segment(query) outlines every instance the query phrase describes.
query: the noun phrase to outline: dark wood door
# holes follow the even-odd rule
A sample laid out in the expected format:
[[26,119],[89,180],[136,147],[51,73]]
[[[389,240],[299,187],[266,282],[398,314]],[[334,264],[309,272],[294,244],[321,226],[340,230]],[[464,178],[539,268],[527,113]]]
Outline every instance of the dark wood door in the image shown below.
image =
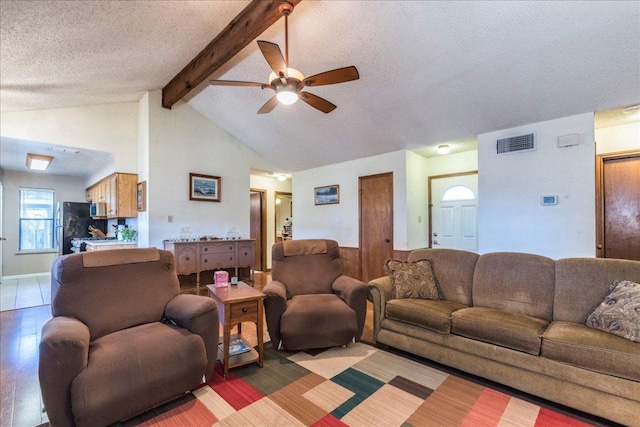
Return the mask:
[[602,169],[603,237],[603,253],[604,257],[636,260],[640,260],[640,152],[633,155],[603,159]]
[[393,173],[359,177],[359,191],[360,223],[359,227],[360,245],[361,280],[365,282],[386,275],[384,265],[387,260],[393,258]]
[[264,258],[263,254],[264,250],[263,233],[263,203],[264,193],[260,192],[250,192],[250,238],[255,239],[254,258],[254,270],[264,271],[265,267],[263,264]]

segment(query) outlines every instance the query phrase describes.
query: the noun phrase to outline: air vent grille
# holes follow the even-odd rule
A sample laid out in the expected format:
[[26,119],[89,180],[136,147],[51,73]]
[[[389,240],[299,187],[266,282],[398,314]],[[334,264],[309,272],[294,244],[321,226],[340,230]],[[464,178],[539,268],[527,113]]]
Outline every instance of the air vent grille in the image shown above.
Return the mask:
[[533,133],[522,135],[499,139],[497,140],[496,149],[497,154],[502,154],[520,151],[529,151],[535,149],[535,134]]

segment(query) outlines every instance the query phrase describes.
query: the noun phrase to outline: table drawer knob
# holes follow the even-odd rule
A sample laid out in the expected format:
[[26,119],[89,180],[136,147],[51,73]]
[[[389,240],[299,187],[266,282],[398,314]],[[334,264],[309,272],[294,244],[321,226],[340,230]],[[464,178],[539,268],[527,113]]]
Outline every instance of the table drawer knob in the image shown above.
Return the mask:
[[185,258],[187,262],[188,261],[190,260],[190,257],[187,257]]
[[208,259],[204,259],[204,263],[207,263],[208,261]]
[[249,310],[247,308],[243,308],[242,311],[244,313],[245,313]]
[[205,252],[208,251],[208,247],[205,247],[204,250]]

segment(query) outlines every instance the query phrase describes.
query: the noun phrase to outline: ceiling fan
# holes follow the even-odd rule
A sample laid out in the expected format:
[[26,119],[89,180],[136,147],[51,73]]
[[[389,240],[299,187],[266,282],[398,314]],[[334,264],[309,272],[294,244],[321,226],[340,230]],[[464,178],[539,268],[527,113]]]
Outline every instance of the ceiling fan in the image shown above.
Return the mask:
[[336,105],[303,89],[310,87],[348,82],[359,78],[359,74],[355,66],[346,67],[324,72],[305,78],[303,74],[296,69],[289,67],[288,43],[288,16],[293,10],[293,4],[284,0],[278,9],[285,17],[285,54],[284,57],[278,45],[267,41],[256,41],[263,55],[273,71],[269,76],[268,83],[222,80],[211,80],[209,84],[225,86],[255,86],[263,89],[268,88],[274,90],[276,94],[261,107],[257,114],[263,114],[271,112],[279,102],[287,105],[292,104],[300,99],[315,108],[325,113],[329,113],[335,109]]

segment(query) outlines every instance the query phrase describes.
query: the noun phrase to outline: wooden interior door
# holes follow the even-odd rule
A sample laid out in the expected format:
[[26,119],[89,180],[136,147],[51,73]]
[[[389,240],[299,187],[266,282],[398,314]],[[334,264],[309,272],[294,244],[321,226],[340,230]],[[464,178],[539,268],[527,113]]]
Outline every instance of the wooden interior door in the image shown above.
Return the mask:
[[629,152],[617,154],[598,156],[598,189],[597,193],[598,217],[597,223],[598,227],[597,252],[598,257],[640,260],[640,152]]
[[387,260],[393,258],[393,173],[386,173],[377,175],[359,177],[359,197],[360,219],[359,227],[361,278],[365,283],[373,279],[386,275],[384,265]]
[[260,271],[265,271],[266,267],[266,215],[265,211],[266,205],[265,200],[266,192],[261,190],[251,190],[250,197],[250,238],[255,240],[254,245],[254,269]]

